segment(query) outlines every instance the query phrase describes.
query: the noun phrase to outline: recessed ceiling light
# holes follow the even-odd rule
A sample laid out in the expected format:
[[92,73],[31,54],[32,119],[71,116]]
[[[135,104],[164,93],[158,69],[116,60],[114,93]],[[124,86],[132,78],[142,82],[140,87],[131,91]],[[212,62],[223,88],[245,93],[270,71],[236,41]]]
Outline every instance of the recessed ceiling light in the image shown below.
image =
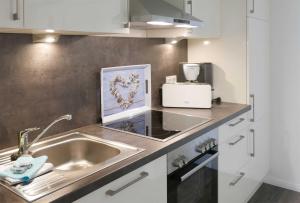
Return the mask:
[[165,26],[172,25],[172,23],[161,21],[150,21],[146,23],[152,25],[156,25]]

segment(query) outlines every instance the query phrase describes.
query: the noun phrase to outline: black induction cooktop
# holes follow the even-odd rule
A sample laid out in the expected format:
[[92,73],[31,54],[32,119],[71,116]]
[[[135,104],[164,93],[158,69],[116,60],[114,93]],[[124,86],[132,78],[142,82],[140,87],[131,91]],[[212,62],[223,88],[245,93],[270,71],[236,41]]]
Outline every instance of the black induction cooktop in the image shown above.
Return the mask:
[[182,132],[203,124],[211,120],[210,119],[192,116],[174,113],[160,111],[154,110],[149,110],[137,115],[119,120],[114,121],[107,124],[103,124],[104,127],[132,133],[136,134],[161,141],[166,141]]

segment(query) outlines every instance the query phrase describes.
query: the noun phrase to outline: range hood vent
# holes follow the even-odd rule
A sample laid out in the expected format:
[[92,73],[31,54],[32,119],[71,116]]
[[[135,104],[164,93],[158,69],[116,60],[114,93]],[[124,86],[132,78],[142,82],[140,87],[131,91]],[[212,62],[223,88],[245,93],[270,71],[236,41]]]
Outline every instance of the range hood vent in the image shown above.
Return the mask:
[[183,4],[179,3],[176,3],[180,6],[176,6],[168,2],[176,1],[172,0],[129,0],[130,14],[130,27],[137,29],[142,29],[165,28],[172,28],[176,27],[181,28],[192,28],[201,27],[204,22],[196,18],[191,15],[192,12],[189,13],[185,12],[188,8],[192,9],[192,0],[181,0]]

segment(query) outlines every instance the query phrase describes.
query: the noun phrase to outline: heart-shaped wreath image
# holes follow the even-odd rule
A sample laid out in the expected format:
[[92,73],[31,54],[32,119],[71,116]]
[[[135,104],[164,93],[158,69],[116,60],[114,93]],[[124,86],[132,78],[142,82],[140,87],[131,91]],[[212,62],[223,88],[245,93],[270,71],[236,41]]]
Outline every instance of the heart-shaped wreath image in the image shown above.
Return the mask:
[[[128,79],[123,78],[122,76],[118,75],[112,80],[110,82],[110,91],[111,93],[115,98],[117,102],[122,109],[128,109],[134,102],[134,98],[136,95],[137,94],[140,82],[139,78],[139,74],[133,73],[131,73]],[[129,88],[128,96],[125,100],[119,90],[118,85],[123,88],[125,89]]]

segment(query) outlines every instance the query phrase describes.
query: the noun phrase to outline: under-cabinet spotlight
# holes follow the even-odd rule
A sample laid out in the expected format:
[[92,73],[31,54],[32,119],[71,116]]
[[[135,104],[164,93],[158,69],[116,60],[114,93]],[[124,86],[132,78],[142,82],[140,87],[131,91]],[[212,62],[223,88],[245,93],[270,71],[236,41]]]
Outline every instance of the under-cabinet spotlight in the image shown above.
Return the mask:
[[173,40],[169,43],[173,44],[177,44],[179,42],[177,40]]
[[203,40],[203,45],[207,45],[206,46],[211,44],[211,41],[207,40],[205,40],[204,42]]
[[165,41],[166,44],[172,44],[173,45],[178,43],[178,39],[174,38],[166,38]]
[[183,39],[185,38],[166,38],[165,41],[166,44],[175,45],[176,44]]
[[58,42],[60,36],[56,34],[34,34],[33,37],[33,42],[36,43],[53,43]]
[[45,32],[48,33],[54,33],[56,31],[52,29],[46,29]]

